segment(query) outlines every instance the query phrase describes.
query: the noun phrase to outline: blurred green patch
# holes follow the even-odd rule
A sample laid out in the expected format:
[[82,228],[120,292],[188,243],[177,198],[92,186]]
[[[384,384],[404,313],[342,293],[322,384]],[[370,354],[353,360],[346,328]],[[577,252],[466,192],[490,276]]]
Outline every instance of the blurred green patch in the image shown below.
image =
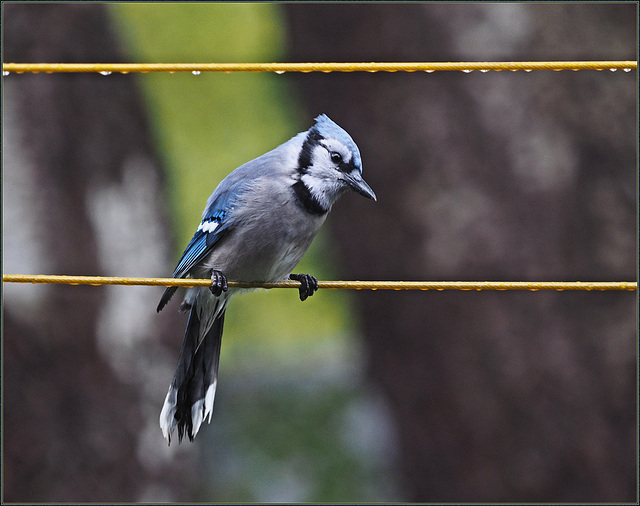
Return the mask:
[[[222,179],[236,167],[272,149],[312,125],[312,117],[299,121],[298,104],[284,77],[271,73],[227,73],[205,72],[198,75],[179,73],[136,74],[143,90],[155,137],[168,171],[168,201],[174,221],[176,244],[176,261],[197,227],[208,196]],[[277,4],[110,3],[114,21],[125,42],[127,55],[134,62],[183,62],[282,61],[284,52],[285,34]],[[235,298],[227,313],[224,356],[240,341],[249,346],[254,340],[269,340],[276,344],[304,339],[312,346],[315,340],[335,335],[350,322],[346,299],[340,292],[319,293],[301,305],[295,291],[281,289],[248,294]],[[319,278],[330,276],[325,236],[321,232],[296,272],[311,272]],[[175,266],[167,265],[167,276]]]
[[[174,212],[179,242],[186,245],[199,221],[206,200],[219,181],[239,165],[275,147],[307,126],[294,122],[290,95],[279,76],[269,73],[226,73],[207,72],[197,75],[180,72],[174,74],[164,73],[137,74],[144,92],[156,139],[169,171],[171,192],[168,196]],[[126,44],[126,51],[134,62],[215,62],[276,60],[282,56],[284,42],[276,4],[250,4],[126,3],[110,5],[113,17]]]

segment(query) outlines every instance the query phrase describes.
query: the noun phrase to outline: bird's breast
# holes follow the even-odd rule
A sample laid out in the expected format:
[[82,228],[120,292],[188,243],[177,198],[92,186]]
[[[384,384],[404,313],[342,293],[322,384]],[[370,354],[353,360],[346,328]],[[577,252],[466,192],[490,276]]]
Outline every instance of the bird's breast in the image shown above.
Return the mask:
[[325,216],[314,216],[301,212],[295,202],[287,194],[275,199],[272,195],[271,201],[262,201],[266,194],[256,196],[239,207],[242,211],[234,217],[235,225],[214,249],[206,263],[207,267],[221,270],[229,280],[252,282],[276,282],[288,276],[304,255],[325,219]]

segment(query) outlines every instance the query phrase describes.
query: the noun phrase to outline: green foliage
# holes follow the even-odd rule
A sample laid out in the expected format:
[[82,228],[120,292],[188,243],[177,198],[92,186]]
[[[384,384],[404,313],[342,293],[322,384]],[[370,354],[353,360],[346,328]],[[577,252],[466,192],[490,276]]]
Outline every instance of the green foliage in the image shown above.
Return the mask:
[[[176,231],[176,261],[195,230],[208,196],[218,183],[237,166],[277,146],[311,125],[311,117],[304,124],[295,122],[297,104],[283,78],[273,73],[224,73],[206,72],[196,76],[189,73],[151,73],[139,76],[157,142],[168,171],[169,201]],[[122,34],[131,60],[138,62],[185,62],[276,61],[283,59],[284,38],[277,4],[252,4],[110,3],[114,21]],[[294,290],[272,290],[268,294],[254,293],[235,298],[227,315],[224,354],[240,339],[248,346],[253,339],[279,342],[302,339],[307,335],[330,335],[344,327],[348,320],[343,293],[317,294],[305,304],[300,304]],[[330,269],[320,269],[324,239],[320,235],[298,270],[327,276]]]
[[[293,121],[288,94],[276,75],[265,73],[203,73],[197,76],[179,72],[174,74],[158,73],[139,75],[158,144],[168,167],[171,184],[171,199],[181,251],[199,222],[204,204],[211,191],[221,179],[237,166],[271,149],[292,136],[302,127]],[[112,15],[124,37],[131,60],[138,62],[211,62],[276,60],[282,56],[283,42],[275,5],[268,4],[238,4],[129,3],[111,5]]]

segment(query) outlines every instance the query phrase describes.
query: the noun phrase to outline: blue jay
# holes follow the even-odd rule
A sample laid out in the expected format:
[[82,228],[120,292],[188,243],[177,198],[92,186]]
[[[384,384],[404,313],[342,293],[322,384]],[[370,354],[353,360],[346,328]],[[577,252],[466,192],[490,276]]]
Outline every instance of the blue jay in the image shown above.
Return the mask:
[[[230,297],[244,289],[228,287],[227,279],[249,282],[275,282],[287,279],[300,281],[299,296],[303,301],[318,289],[318,281],[312,275],[291,273],[310,245],[335,201],[348,189],[375,201],[376,195],[363,179],[360,151],[350,135],[327,116],[322,113],[309,130],[301,133],[269,152],[238,167],[223,180],[208,199],[202,220],[173,273],[174,278],[212,278],[211,286],[188,288],[181,306],[183,312],[190,312],[177,367],[160,415],[160,428],[170,445],[172,432],[177,426],[179,443],[185,434],[193,441],[203,421],[212,416],[225,311]],[[178,287],[169,287],[165,291],[157,308],[159,312],[169,301]]]

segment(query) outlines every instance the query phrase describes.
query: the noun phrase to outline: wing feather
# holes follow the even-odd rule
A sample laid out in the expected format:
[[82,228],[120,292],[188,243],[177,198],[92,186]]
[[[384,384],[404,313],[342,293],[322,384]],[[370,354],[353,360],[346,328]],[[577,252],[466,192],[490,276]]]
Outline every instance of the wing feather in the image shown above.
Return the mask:
[[[208,256],[218,242],[233,226],[233,211],[235,200],[243,191],[246,186],[246,181],[238,180],[224,186],[225,181],[216,189],[209,199],[201,222],[194,235],[185,249],[173,273],[173,278],[183,278],[188,276],[190,271]],[[177,287],[168,287],[164,292],[157,308],[158,313],[167,304],[177,289]]]

